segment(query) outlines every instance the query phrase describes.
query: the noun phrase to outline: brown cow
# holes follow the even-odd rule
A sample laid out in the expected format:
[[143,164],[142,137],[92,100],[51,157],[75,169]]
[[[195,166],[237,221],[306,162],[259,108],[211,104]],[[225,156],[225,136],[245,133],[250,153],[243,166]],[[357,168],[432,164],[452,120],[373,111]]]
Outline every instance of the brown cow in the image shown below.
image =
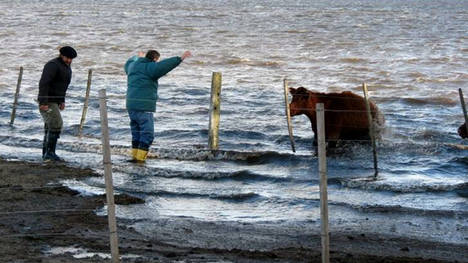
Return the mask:
[[466,126],[466,123],[462,124],[458,129],[458,133],[460,136],[460,137],[464,139],[468,137]]
[[[314,135],[317,135],[316,112],[316,103],[323,103],[325,110],[325,136],[329,147],[335,147],[338,140],[369,140],[368,118],[366,111],[366,107],[364,98],[348,91],[337,93],[321,93],[308,90],[302,87],[296,88],[290,88],[290,92],[293,97],[290,106],[291,116],[304,114],[310,119]],[[376,138],[380,138],[379,135],[383,127],[385,121],[383,116],[373,102],[370,102],[371,111],[375,129]],[[314,137],[314,145],[317,145],[317,136]]]

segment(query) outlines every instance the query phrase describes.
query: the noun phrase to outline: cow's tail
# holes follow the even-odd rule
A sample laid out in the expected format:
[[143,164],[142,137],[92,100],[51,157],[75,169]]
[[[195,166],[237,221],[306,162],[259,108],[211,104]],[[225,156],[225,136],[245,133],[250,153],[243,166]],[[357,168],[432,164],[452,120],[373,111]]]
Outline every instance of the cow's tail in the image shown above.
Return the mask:
[[375,138],[380,139],[381,139],[383,133],[385,129],[385,118],[383,113],[376,107],[374,108],[375,112],[375,115],[374,113],[373,118],[374,128]]

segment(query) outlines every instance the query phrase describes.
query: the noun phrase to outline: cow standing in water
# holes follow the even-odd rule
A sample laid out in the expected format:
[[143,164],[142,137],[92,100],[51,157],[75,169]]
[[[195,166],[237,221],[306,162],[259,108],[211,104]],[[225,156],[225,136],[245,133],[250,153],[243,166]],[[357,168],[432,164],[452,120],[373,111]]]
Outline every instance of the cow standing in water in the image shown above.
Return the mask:
[[[291,116],[305,114],[310,120],[312,125],[312,129],[314,133],[314,145],[317,145],[316,103],[323,103],[325,110],[325,138],[330,148],[334,148],[339,140],[370,140],[368,119],[366,111],[366,104],[364,98],[348,91],[337,93],[322,93],[310,91],[302,87],[296,88],[290,88],[290,92],[293,97],[290,106]],[[378,138],[385,121],[383,116],[373,102],[370,102],[371,113],[374,124],[375,137]]]

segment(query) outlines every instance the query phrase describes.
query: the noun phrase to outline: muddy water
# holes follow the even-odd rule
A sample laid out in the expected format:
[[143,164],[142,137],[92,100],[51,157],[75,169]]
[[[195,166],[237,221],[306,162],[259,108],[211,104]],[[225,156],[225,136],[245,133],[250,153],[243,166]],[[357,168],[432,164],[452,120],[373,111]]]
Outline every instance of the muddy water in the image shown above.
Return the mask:
[[[136,194],[145,198],[147,204],[118,209],[118,216],[138,220],[140,228],[151,232],[151,223],[162,218],[225,222],[229,221],[283,225],[299,224],[314,227],[319,220],[317,160],[311,150],[312,133],[308,119],[302,116],[293,118],[298,153],[291,153],[284,114],[282,79],[287,75],[291,85],[322,91],[350,90],[360,94],[362,81],[368,83],[371,97],[385,115],[387,128],[378,149],[380,174],[377,181],[364,180],[373,174],[371,148],[367,145],[352,145],[328,158],[331,229],[362,229],[423,239],[466,244],[468,233],[468,206],[465,198],[457,193],[467,186],[468,153],[451,144],[465,144],[455,132],[463,120],[457,90],[468,85],[468,45],[466,31],[468,23],[468,3],[464,1],[262,1],[135,1],[108,1],[75,1],[71,4],[54,1],[17,1],[0,3],[0,55],[2,62],[0,69],[0,156],[40,162],[42,123],[35,100],[43,64],[57,55],[59,46],[72,45],[79,53],[72,65],[74,74],[67,98],[67,108],[63,113],[65,125],[58,151],[71,165],[91,167],[101,172],[99,105],[96,92],[105,87],[109,96],[109,119],[116,190]],[[126,163],[126,149],[130,144],[129,120],[124,104],[126,80],[122,64],[138,50],[158,49],[164,58],[182,54],[184,50],[191,50],[194,56],[161,80],[155,122],[156,137],[152,151],[161,158],[149,160],[144,167]],[[223,84],[221,110],[220,155],[214,157],[206,150],[211,73],[215,71],[223,72]],[[83,138],[76,137],[76,129],[80,120],[88,69],[93,69],[92,96]],[[19,66],[25,67],[20,103],[14,128],[8,125]],[[103,179],[65,182],[86,193],[103,192]]]

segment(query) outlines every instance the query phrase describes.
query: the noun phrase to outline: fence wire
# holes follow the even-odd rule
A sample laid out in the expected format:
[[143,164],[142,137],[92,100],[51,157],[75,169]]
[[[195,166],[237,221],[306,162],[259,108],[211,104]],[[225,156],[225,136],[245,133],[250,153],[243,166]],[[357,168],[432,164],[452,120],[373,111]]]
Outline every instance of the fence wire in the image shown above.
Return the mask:
[[[31,210],[17,211],[8,211],[0,212],[0,216],[12,216],[28,214],[41,214],[50,213],[64,215],[71,214],[90,213],[95,213],[100,209],[77,209],[72,208],[68,209]],[[176,212],[192,212],[215,213],[222,213],[231,211],[242,212],[257,212],[264,213],[270,211],[266,209],[224,209],[220,210],[212,209],[170,209],[156,208],[157,211]],[[68,237],[72,238],[69,233],[26,233],[24,234],[7,234],[0,236],[0,239],[5,239],[31,237]],[[122,102],[122,100],[140,102],[149,102],[153,103],[156,99],[142,99],[128,98],[123,95],[113,95],[111,94],[104,98],[97,96],[90,96],[88,100],[99,101],[104,100],[107,102]],[[59,187],[63,187],[63,185],[48,185],[39,187],[9,186],[0,186],[0,190],[32,190],[49,189]],[[365,102],[365,98],[344,98],[340,96],[320,94],[314,94],[314,97],[321,98],[329,98],[345,100]],[[325,112],[362,114],[368,112],[365,110],[326,109]],[[325,121],[326,126],[331,127],[354,128],[367,128],[362,126],[339,125]],[[206,188],[192,187],[181,187],[178,185],[169,185],[165,184],[164,187],[172,186],[186,190],[206,190]],[[360,142],[370,142],[371,140],[328,139],[327,141]],[[311,194],[314,191],[303,189],[289,189],[290,192]],[[239,187],[239,190],[250,191],[265,191],[265,189],[243,187]],[[294,108],[295,110],[316,112],[316,108]],[[276,233],[278,234],[262,233],[262,235],[281,236],[286,234]],[[62,99],[65,97],[59,96],[50,96],[46,99]],[[76,110],[80,107],[72,106],[67,106],[65,109]],[[294,94],[293,97],[300,96],[309,96],[309,94]],[[86,98],[80,97],[73,97],[72,99],[84,100]],[[104,235],[102,236],[95,236],[101,238],[109,238]],[[234,227],[230,233],[236,233]],[[22,105],[19,101],[16,106]],[[380,113],[376,110],[371,113]],[[205,194],[209,197],[209,193],[200,193]],[[234,191],[231,193],[239,193]],[[311,199],[312,200],[320,200],[318,199]],[[132,191],[131,189],[126,191]],[[139,132],[143,134],[144,132]]]
[[96,209],[52,209],[48,210],[32,210],[16,211],[4,212],[0,212],[0,216],[3,215],[10,215],[29,214],[33,214],[52,213],[87,213],[96,211]]
[[[223,189],[222,196],[227,196],[230,194],[255,194],[256,192],[271,191],[276,190],[274,189],[251,187],[237,186],[233,186],[229,188]],[[40,190],[47,190],[59,188],[65,188],[69,189],[73,191],[74,185],[62,184],[64,185],[55,186],[51,187],[47,186],[33,187],[18,187],[14,186],[8,187],[0,187],[0,194],[9,191],[16,191],[27,190],[31,191]],[[214,186],[213,189],[205,187],[190,187],[180,186],[180,184],[161,184],[161,186],[166,188],[152,189],[155,195],[160,195],[171,194],[171,192],[167,190],[167,188],[180,190],[214,190]],[[132,192],[133,193],[149,193],[133,189],[128,189],[114,186],[114,189],[122,193]],[[304,189],[288,189],[287,192],[302,193],[308,193],[306,194],[314,193],[318,191],[318,189],[314,190]],[[191,194],[211,196],[211,192],[182,192],[182,194]],[[95,185],[88,185],[92,187],[97,187],[104,188],[104,185],[97,184]],[[115,172],[119,172],[117,167],[112,169],[117,171]],[[346,178],[349,180],[357,179],[359,178]],[[175,177],[165,177],[166,179],[170,179]],[[251,192],[238,192],[240,191],[253,191]],[[217,186],[216,190],[221,190]]]
[[[99,101],[103,99],[107,102],[112,101],[115,99],[120,99],[129,101],[146,102],[150,102],[154,103],[156,99],[127,99],[126,96],[120,95],[107,95],[105,99],[98,96],[90,96],[89,98],[93,100],[97,100]],[[335,109],[324,109],[325,113],[329,112],[344,113],[350,113],[361,114],[368,112],[365,110],[357,110]],[[357,126],[349,125],[335,124],[325,119],[325,123],[327,127],[353,128],[359,128],[361,129],[366,128],[361,125]],[[312,108],[293,108],[296,110],[312,112],[316,112],[316,109],[311,107]],[[354,141],[358,142],[369,141],[371,140],[341,140],[337,139],[336,141],[347,141],[349,142]],[[70,110],[77,109],[84,109],[81,107],[77,107],[69,106],[65,108]],[[133,133],[152,134],[151,132],[143,131],[136,131]],[[381,112],[377,110],[373,111],[370,111],[373,115],[381,113]],[[349,100],[358,100],[355,98],[348,98],[336,97],[339,98]],[[58,96],[50,96],[47,98],[62,98],[64,97]],[[364,98],[360,99],[360,101],[365,102]],[[329,139],[331,140],[326,141],[333,141],[333,139]],[[128,114],[124,114],[127,116],[128,118]],[[365,120],[367,122],[367,116]]]

